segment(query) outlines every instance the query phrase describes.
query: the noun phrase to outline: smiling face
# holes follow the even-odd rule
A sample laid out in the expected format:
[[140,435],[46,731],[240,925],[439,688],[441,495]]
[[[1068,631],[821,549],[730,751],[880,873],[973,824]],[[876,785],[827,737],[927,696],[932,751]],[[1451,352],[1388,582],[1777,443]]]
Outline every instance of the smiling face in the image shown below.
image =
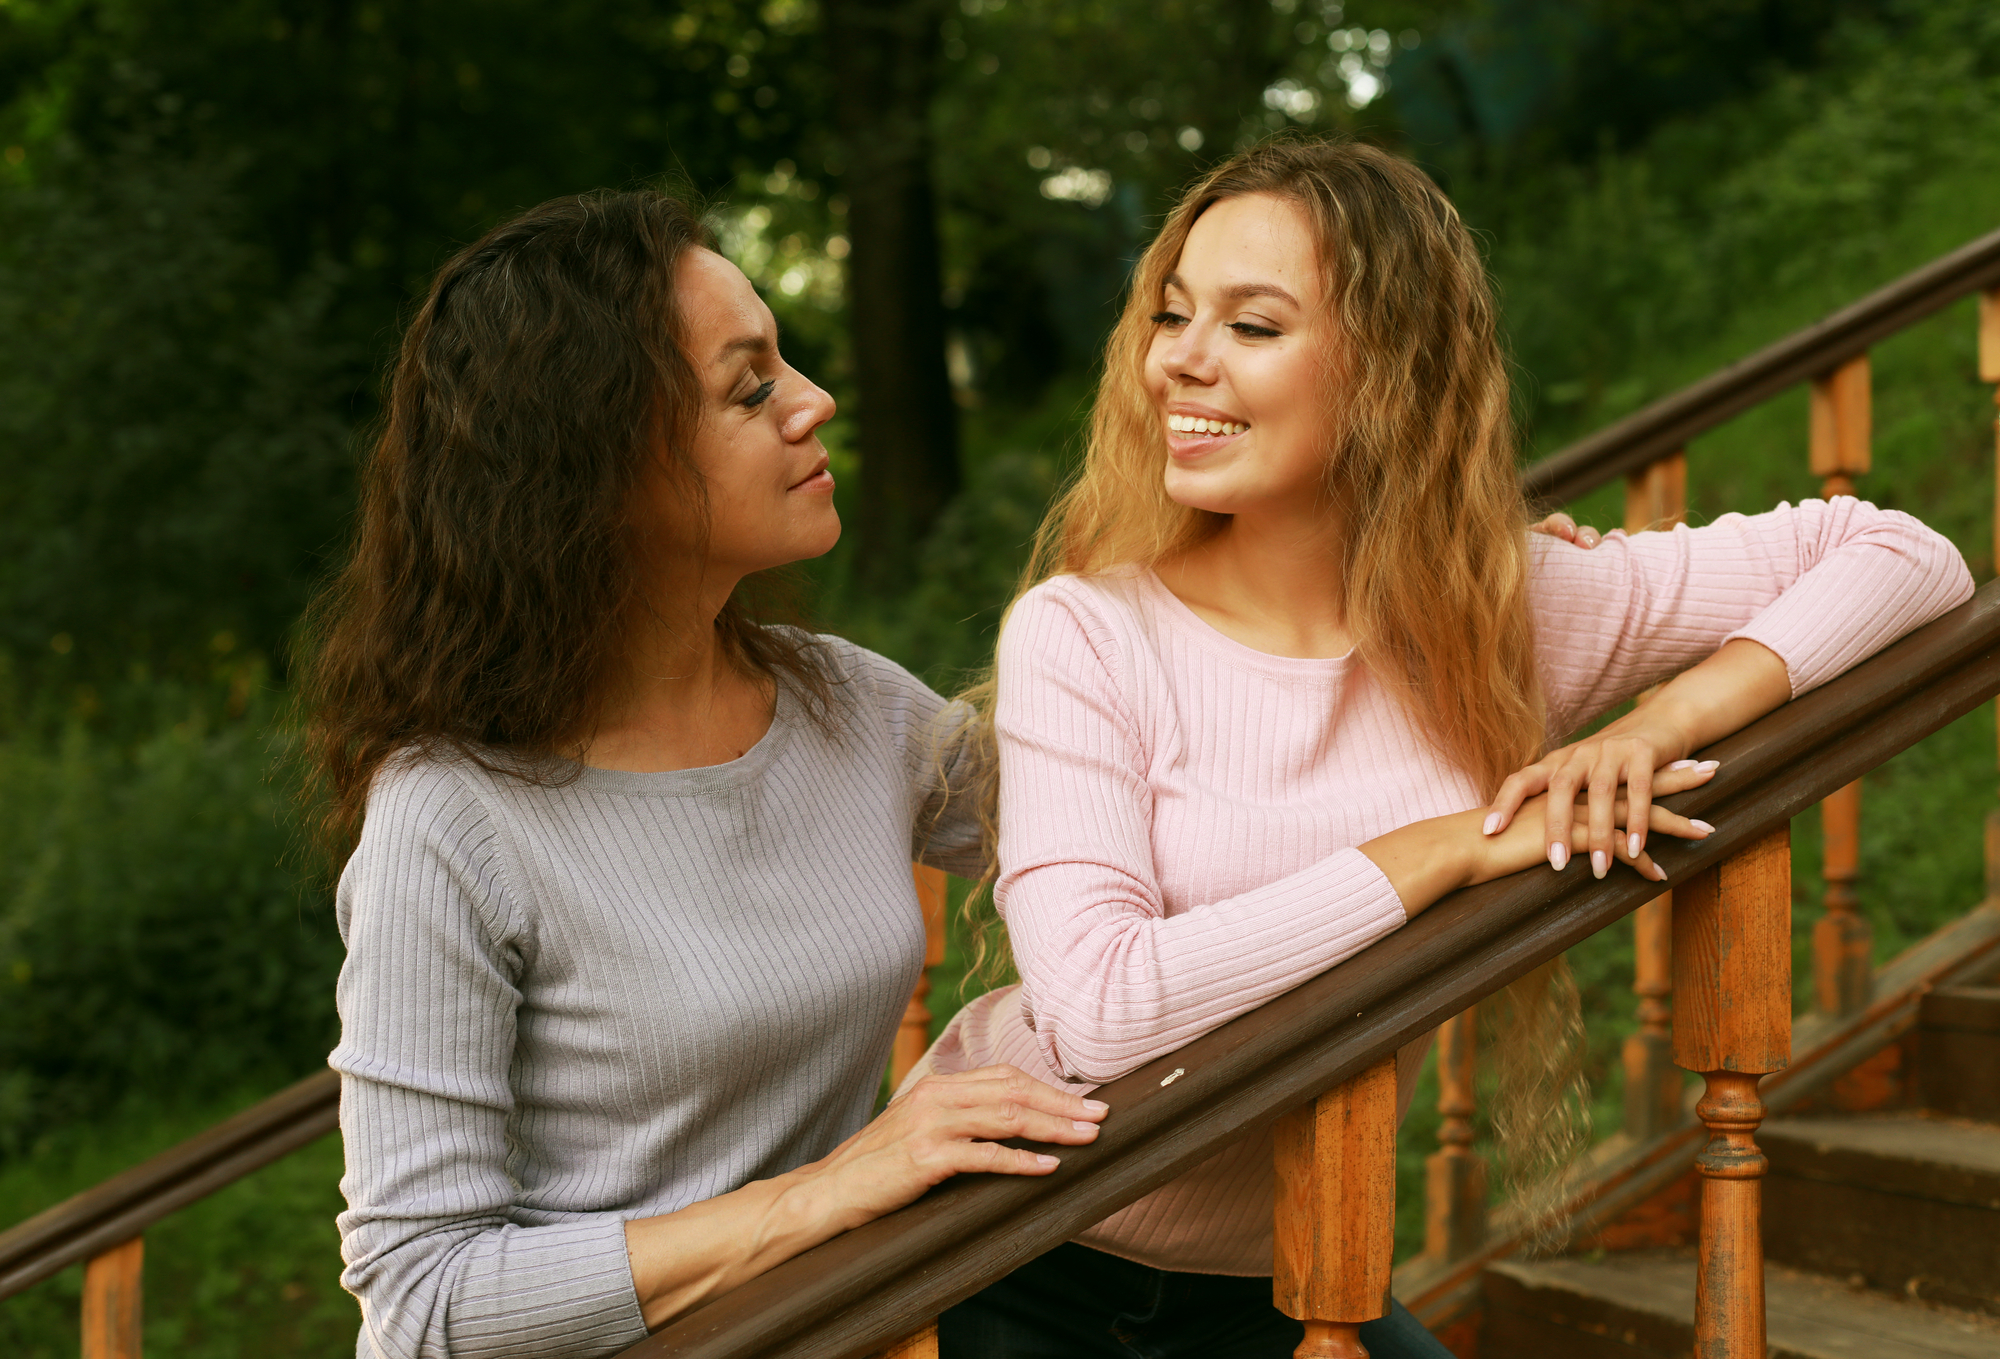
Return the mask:
[[1226,515],[1276,511],[1288,515],[1317,507],[1322,492],[1330,432],[1319,398],[1328,352],[1320,271],[1306,214],[1294,201],[1269,194],[1252,194],[1217,201],[1195,222],[1166,284],[1145,369],[1146,383],[1166,432],[1170,457],[1164,478],[1167,495],[1182,505]]
[[[687,349],[701,383],[700,420],[690,450],[692,463],[706,484],[709,511],[704,575],[727,580],[823,554],[836,543],[840,531],[827,455],[815,432],[836,410],[832,398],[780,358],[775,318],[741,271],[719,254],[698,248],[685,251],[676,268],[675,289],[683,316]],[[655,478],[651,494],[670,522],[676,494],[665,478]]]

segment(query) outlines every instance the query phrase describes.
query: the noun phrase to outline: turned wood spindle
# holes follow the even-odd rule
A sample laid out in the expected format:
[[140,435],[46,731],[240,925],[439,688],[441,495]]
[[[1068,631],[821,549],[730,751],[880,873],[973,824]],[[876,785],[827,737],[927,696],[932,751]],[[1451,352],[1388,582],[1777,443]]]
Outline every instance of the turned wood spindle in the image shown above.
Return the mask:
[[[1978,310],[1978,365],[1980,381],[1995,385],[1994,401],[2000,407],[2000,287],[1981,293]],[[1987,897],[2000,900],[2000,810],[1988,810],[1986,829]],[[1994,508],[1994,563],[1996,571],[2000,571],[2000,413],[1996,413],[1995,436],[1996,494]]]
[[1487,1179],[1485,1163],[1473,1148],[1473,1117],[1477,1109],[1475,1084],[1477,1008],[1470,1008],[1444,1022],[1438,1029],[1439,1149],[1427,1158],[1425,1256],[1444,1264],[1463,1259],[1482,1246],[1486,1235]]
[[[1873,997],[1872,928],[1860,911],[1857,891],[1859,826],[1862,790],[1859,780],[1833,793],[1820,805],[1824,837],[1824,914],[1815,925],[1813,937],[1816,1007],[1824,1014],[1842,1018],[1865,1009]],[[1810,414],[1810,469],[1822,482],[1823,498],[1855,495],[1855,478],[1870,471],[1872,436],[1872,384],[1869,358],[1864,353],[1812,382]]]
[[[1683,1078],[1672,1061],[1671,1034],[1672,1011],[1670,962],[1673,894],[1669,891],[1640,906],[1634,915],[1635,947],[1635,989],[1639,1029],[1625,1040],[1621,1055],[1625,1078],[1624,1126],[1634,1140],[1645,1141],[1680,1125],[1683,1119]],[[1624,526],[1629,534],[1684,523],[1686,516],[1686,463],[1684,451],[1677,451],[1627,476]]]
[[1304,1323],[1305,1333],[1294,1359],[1367,1359],[1358,1327],[1386,1314],[1392,1262],[1395,1203],[1396,1063],[1392,1055],[1280,1120],[1275,1129],[1274,1302],[1280,1311]]
[[90,1258],[86,1266],[81,1314],[81,1359],[141,1359],[143,1237],[136,1237]]
[[1766,1352],[1760,1184],[1767,1165],[1752,1136],[1765,1114],[1758,1090],[1760,1076],[1782,1069],[1789,1061],[1791,1019],[1790,844],[1788,824],[1763,836],[1719,865],[1685,879],[1677,889],[1673,944],[1675,1061],[1705,1078],[1706,1091],[1696,1111],[1711,1137],[1696,1163],[1702,1181],[1696,1307],[1696,1359],[1761,1359]]
[[898,1086],[929,1046],[932,1015],[926,1004],[931,988],[929,969],[943,962],[945,950],[945,919],[947,895],[947,875],[939,869],[915,863],[912,868],[916,891],[924,922],[926,941],[924,965],[900,1023],[892,1050],[890,1069],[890,1086]]

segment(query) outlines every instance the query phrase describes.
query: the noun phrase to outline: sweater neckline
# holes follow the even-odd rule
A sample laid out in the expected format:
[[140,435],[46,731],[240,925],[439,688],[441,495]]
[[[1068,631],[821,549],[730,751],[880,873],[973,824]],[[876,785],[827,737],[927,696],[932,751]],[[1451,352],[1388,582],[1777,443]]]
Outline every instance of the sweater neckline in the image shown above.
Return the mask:
[[1152,568],[1142,569],[1137,576],[1142,589],[1152,598],[1157,612],[1172,628],[1206,650],[1233,663],[1288,677],[1331,680],[1344,677],[1355,662],[1355,649],[1336,657],[1320,658],[1285,657],[1262,651],[1229,637],[1200,616],[1168,588]]
[[775,684],[776,694],[772,719],[766,732],[742,756],[722,764],[667,771],[613,770],[584,765],[572,786],[584,792],[640,796],[696,796],[739,788],[758,780],[788,747],[801,715],[798,699],[781,676]]

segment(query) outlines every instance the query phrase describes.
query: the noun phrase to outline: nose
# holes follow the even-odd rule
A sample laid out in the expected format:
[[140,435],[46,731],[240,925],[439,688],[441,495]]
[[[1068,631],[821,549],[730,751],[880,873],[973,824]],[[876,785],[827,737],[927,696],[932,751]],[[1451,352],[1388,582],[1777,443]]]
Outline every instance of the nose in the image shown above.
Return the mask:
[[1191,321],[1175,336],[1171,337],[1158,358],[1164,374],[1171,381],[1180,381],[1210,386],[1218,376],[1218,360],[1214,347],[1213,327]]
[[787,406],[781,417],[780,431],[785,442],[799,443],[833,416],[837,407],[834,399],[809,379],[794,370],[792,381],[781,386],[781,390],[789,386]]

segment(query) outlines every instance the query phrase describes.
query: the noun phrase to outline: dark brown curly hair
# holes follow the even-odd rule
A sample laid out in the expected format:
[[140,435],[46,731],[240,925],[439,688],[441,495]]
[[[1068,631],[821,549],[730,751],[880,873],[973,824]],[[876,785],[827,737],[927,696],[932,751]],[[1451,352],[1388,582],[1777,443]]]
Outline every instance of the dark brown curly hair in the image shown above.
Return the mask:
[[[494,229],[443,265],[404,336],[389,388],[381,432],[363,469],[357,532],[347,563],[306,615],[300,700],[324,846],[338,858],[355,842],[374,775],[399,750],[434,756],[454,752],[531,783],[562,783],[579,772],[573,760],[599,721],[641,585],[635,564],[641,536],[630,510],[641,471],[663,471],[700,525],[706,520],[706,489],[687,452],[701,415],[701,384],[687,350],[675,294],[675,267],[687,249],[715,247],[699,213],[680,197],[644,190],[553,199]],[[727,655],[750,672],[793,683],[824,722],[830,682],[821,652],[807,632],[758,625],[738,597],[715,622]]]

